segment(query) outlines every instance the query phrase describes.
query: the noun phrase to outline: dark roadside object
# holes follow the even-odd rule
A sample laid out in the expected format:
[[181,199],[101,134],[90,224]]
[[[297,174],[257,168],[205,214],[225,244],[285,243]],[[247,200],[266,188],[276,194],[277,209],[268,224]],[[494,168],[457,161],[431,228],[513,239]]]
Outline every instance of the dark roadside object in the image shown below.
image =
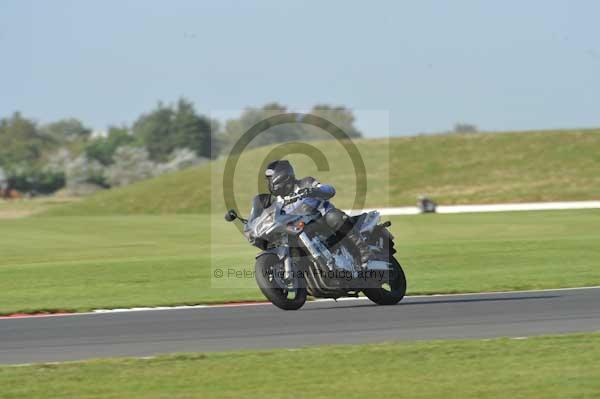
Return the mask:
[[417,205],[421,212],[422,213],[434,213],[436,212],[437,204],[433,200],[429,198],[424,196],[420,196],[418,200]]

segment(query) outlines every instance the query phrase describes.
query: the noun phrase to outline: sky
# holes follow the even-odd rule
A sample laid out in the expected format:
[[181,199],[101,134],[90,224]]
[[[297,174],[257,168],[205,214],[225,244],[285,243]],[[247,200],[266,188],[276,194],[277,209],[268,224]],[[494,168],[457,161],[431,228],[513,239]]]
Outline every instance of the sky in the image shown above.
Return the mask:
[[111,124],[130,124],[142,113],[153,109],[160,100],[168,104],[183,96],[193,101],[199,112],[212,115],[234,115],[244,108],[276,101],[301,111],[317,103],[344,105],[356,110],[358,126],[366,136],[402,135],[449,130],[458,121],[472,123],[484,130],[521,130],[600,126],[600,2],[571,0],[439,1],[223,1],[143,0],[47,1],[3,0],[0,4],[0,116],[6,117],[16,110],[43,123],[75,116],[97,131]]

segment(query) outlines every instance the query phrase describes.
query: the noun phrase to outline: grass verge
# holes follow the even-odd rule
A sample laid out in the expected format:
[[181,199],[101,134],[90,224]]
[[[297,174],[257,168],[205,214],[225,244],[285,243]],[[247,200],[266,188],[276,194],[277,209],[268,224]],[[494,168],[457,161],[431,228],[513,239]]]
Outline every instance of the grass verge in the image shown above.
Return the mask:
[[[368,179],[367,207],[414,205],[419,194],[428,194],[443,204],[455,204],[529,202],[563,200],[590,200],[600,198],[600,129],[483,134],[454,134],[355,140],[364,162]],[[203,213],[223,211],[221,190],[225,160],[221,159],[199,167],[165,175],[129,186],[100,193],[75,204],[53,208],[47,212],[54,215],[169,214],[176,213]],[[336,185],[337,193],[335,199],[336,205],[344,209],[353,207],[355,184],[354,168],[344,148],[333,140],[325,142],[313,142],[323,153],[330,166],[330,170],[318,170],[312,160],[304,155],[289,155],[299,176],[317,175],[319,180]],[[257,184],[261,162],[268,158],[273,145],[248,151],[241,156],[234,180],[236,197],[243,210],[257,190]]]
[[41,197],[30,199],[0,200],[0,220],[5,219],[21,218],[47,211],[55,207],[77,202],[81,199],[72,197],[55,197]]
[[199,354],[180,354],[147,359],[118,359],[18,367],[0,367],[0,384],[3,398],[131,398],[292,398],[305,397],[313,399],[337,397],[350,398],[480,398],[596,398],[600,396],[600,333],[528,338],[520,340],[510,339],[389,343],[349,346],[314,347],[301,349]]
[[[252,277],[227,277],[229,268],[251,270],[257,250],[244,241],[232,224],[225,223],[220,214],[211,229],[209,216],[200,215],[173,215],[167,216],[48,217],[1,220],[0,228],[0,314],[49,310],[83,311],[98,308],[191,304],[263,299]],[[409,293],[446,293],[570,287],[600,285],[600,211],[596,210],[443,215],[427,215],[391,218],[399,256],[407,274]],[[212,279],[212,270],[217,267],[225,270],[225,278]]]

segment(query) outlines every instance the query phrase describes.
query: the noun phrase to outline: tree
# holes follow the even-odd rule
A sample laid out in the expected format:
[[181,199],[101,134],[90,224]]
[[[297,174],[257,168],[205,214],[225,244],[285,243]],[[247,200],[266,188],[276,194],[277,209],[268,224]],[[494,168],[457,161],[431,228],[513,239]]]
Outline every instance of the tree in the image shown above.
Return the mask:
[[180,149],[188,148],[195,152],[197,156],[209,158],[211,155],[211,142],[212,128],[210,119],[206,117],[198,115],[195,111],[192,103],[182,98],[178,102],[175,112],[172,127],[174,134],[174,147]]
[[41,133],[52,139],[54,142],[59,144],[81,140],[82,141],[87,141],[91,136],[92,130],[84,126],[82,122],[74,118],[67,118],[43,126],[40,128]]
[[34,121],[23,117],[19,112],[15,112],[11,117],[0,120],[0,163],[10,174],[10,170],[16,168],[20,165],[26,165],[34,163],[38,160],[47,142],[40,134]]
[[[219,136],[219,140],[223,148],[229,151],[243,135],[255,125],[273,116],[289,112],[286,107],[277,103],[270,103],[260,108],[247,108],[238,119],[227,120],[224,131]],[[295,123],[288,123],[270,127],[255,138],[247,147],[256,147],[280,142],[295,141],[304,141],[318,139],[329,139],[333,137],[320,127],[304,123],[302,118]],[[354,125],[354,116],[351,111],[343,107],[335,107],[327,105],[317,105],[311,109],[310,114],[319,116],[336,125],[351,137],[360,137],[361,135]]]
[[[339,128],[351,138],[357,138],[362,136],[361,132],[354,126],[355,118],[352,111],[342,106],[333,106],[322,104],[320,105],[316,105],[311,109],[310,114],[318,116],[333,124]],[[303,125],[307,139],[328,139],[332,136],[324,130],[323,127],[316,127],[312,125],[305,124]]]
[[123,146],[132,144],[135,140],[135,139],[130,133],[126,126],[119,127],[109,126],[107,137],[99,137],[87,144],[84,150],[86,155],[90,159],[96,160],[105,166],[113,163],[113,156],[117,149]]
[[[224,130],[219,137],[222,147],[228,152],[242,136],[254,126],[274,116],[289,112],[286,107],[277,103],[269,103],[260,108],[249,108],[245,109],[238,119],[231,119],[226,122]],[[295,123],[273,126],[268,128],[251,141],[248,148],[257,147],[271,144],[277,142],[282,142],[298,140],[302,137],[303,131],[301,125]]]
[[165,160],[174,148],[174,136],[172,130],[172,121],[174,112],[171,108],[159,103],[157,108],[153,111],[147,114],[140,116],[133,126],[133,134],[141,140],[148,152],[151,159],[156,160]]
[[209,157],[211,153],[211,128],[215,123],[208,118],[196,113],[192,103],[183,98],[178,101],[176,107],[164,105],[160,102],[157,108],[149,113],[141,115],[133,126],[133,135],[141,140],[148,151],[150,158],[155,161],[165,161],[176,148],[188,148],[193,150],[198,156]]
[[50,193],[64,186],[65,178],[62,170],[47,169],[43,166],[44,154],[48,152],[54,143],[53,139],[41,133],[34,121],[24,117],[16,111],[11,117],[0,120],[0,165],[4,170],[4,185],[22,192],[34,193]]

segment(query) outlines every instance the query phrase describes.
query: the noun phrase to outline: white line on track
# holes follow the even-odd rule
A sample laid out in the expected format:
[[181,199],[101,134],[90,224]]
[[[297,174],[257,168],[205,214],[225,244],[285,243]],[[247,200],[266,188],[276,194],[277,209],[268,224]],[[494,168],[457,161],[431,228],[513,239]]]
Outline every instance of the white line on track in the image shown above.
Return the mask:
[[[270,302],[246,302],[244,303],[233,303],[225,304],[203,305],[175,306],[171,307],[166,306],[160,307],[121,308],[119,309],[100,309],[90,312],[91,314],[102,313],[113,313],[139,311],[168,310],[194,309],[233,308],[238,307],[259,306],[270,305]],[[590,286],[588,287],[578,287],[550,289],[531,290],[509,291],[499,291],[483,292],[463,293],[441,294],[408,295],[404,298],[444,297],[463,296],[470,296],[496,294],[529,293],[555,291],[580,290],[585,289],[600,289],[600,286]],[[350,301],[364,301],[369,299],[365,297],[343,297],[337,299],[337,302]],[[336,300],[328,298],[321,298],[306,302],[309,303],[336,302]]]
[[[240,307],[262,306],[272,305],[268,302],[246,302],[242,303],[234,303],[207,305],[196,305],[174,306],[124,308],[108,309],[98,309],[90,312],[72,313],[40,315],[25,315],[17,317],[0,317],[0,321],[21,318],[59,317],[70,316],[95,315],[113,313],[138,312],[168,310],[201,309],[233,308]],[[600,289],[600,286],[589,286],[585,287],[560,288],[552,289],[527,290],[511,291],[498,291],[482,292],[464,293],[442,294],[416,295],[407,296],[404,298],[434,298],[464,296],[472,296],[498,294],[510,294],[563,291],[582,290],[591,289]],[[363,297],[346,297],[337,299],[337,301],[365,301],[369,298]],[[332,299],[317,299],[306,303],[336,302]]]

